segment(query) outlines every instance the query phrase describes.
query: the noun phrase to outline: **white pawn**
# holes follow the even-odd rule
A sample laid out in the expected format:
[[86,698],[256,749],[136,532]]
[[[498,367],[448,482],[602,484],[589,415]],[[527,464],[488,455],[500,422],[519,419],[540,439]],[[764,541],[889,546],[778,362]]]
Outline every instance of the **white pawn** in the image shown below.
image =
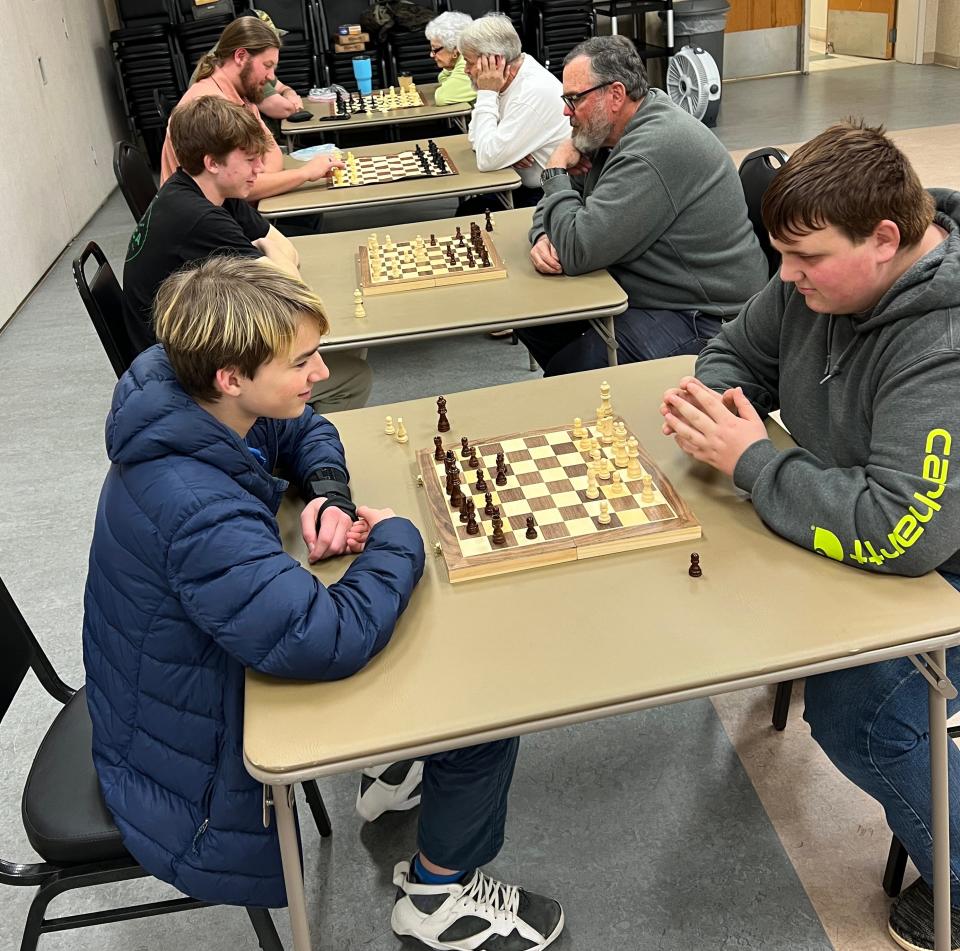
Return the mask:
[[652,486],[652,476],[648,473],[644,473],[641,479],[642,488],[641,495],[641,500],[644,502],[653,502],[655,497]]
[[621,473],[615,469],[612,473],[612,483],[609,492],[610,496],[619,497],[628,493],[622,481]]
[[611,518],[609,514],[609,504],[606,499],[600,500],[600,512],[597,518],[598,523],[605,525],[611,523]]
[[402,444],[408,442],[408,435],[401,416],[397,420],[396,435],[395,437],[397,442]]
[[595,473],[592,468],[588,470],[587,477],[586,497],[593,500],[599,498],[600,494]]
[[384,431],[386,435],[394,435],[396,431],[394,425],[392,416],[386,415],[386,422],[385,429]]
[[610,479],[611,471],[611,466],[610,461],[606,456],[600,459],[600,467],[598,473],[598,478],[602,481],[606,481]]
[[572,434],[574,438],[579,439],[583,438],[586,434],[586,430],[584,429],[581,417],[575,417],[573,423]]

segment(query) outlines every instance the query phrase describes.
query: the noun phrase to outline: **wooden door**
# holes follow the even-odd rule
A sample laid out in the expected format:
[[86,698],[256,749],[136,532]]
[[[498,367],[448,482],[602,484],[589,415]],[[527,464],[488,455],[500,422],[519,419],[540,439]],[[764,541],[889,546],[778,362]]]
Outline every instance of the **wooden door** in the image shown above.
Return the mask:
[[854,55],[888,60],[893,58],[895,32],[896,0],[828,0],[827,33],[828,50],[838,54]]

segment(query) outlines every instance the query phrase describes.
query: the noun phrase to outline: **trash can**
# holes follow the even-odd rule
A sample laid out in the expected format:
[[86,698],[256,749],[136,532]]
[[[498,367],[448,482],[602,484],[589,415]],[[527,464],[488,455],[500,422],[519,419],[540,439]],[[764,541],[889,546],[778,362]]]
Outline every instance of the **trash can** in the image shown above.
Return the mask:
[[[674,49],[677,50],[686,45],[702,48],[715,59],[722,78],[723,74],[724,31],[730,5],[724,0],[675,0],[673,11],[674,35]],[[664,18],[662,11],[659,17]]]

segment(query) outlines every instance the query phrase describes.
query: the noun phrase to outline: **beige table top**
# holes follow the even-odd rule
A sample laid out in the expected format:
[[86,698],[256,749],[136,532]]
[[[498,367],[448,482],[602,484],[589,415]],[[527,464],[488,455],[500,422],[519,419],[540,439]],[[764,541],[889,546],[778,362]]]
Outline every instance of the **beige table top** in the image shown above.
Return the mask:
[[[353,293],[359,285],[356,262],[358,247],[366,245],[370,229],[294,238],[305,282],[323,297],[331,322],[331,333],[324,341],[324,349],[385,344],[412,337],[452,335],[541,322],[546,318],[559,320],[608,316],[620,313],[627,307],[626,294],[604,269],[577,277],[540,275],[530,263],[527,235],[532,217],[532,208],[492,212],[495,230],[491,236],[509,275],[504,279],[365,296],[365,318],[355,319]],[[394,241],[454,233],[457,224],[468,234],[471,219],[483,225],[483,216],[454,218],[389,227],[389,233]],[[381,230],[376,233],[383,242],[388,231]]]
[[[683,357],[447,395],[452,443],[463,433],[475,439],[550,425],[592,413],[602,378],[611,381],[613,405],[688,503],[703,526],[703,539],[450,585],[441,558],[434,555],[425,494],[414,485],[415,451],[432,445],[436,416],[433,398],[335,415],[347,452],[355,498],[374,506],[389,506],[411,518],[424,534],[428,550],[425,574],[389,644],[359,675],[332,683],[285,682],[247,673],[244,744],[247,767],[257,779],[286,782],[439,749],[791,677],[818,665],[849,666],[857,655],[878,659],[914,652],[931,636],[946,635],[937,646],[960,642],[960,596],[936,574],[920,578],[881,577],[840,565],[780,539],[763,526],[746,497],[724,476],[688,460],[660,431],[659,394],[692,367],[692,358]],[[403,415],[411,440],[402,446],[382,434],[384,414]],[[294,554],[303,551],[292,506],[282,521],[284,544]],[[327,584],[337,580],[346,565],[330,562],[315,571]],[[688,577],[689,554],[700,551],[703,577]],[[778,443],[790,440],[771,422]]]
[[[509,191],[520,187],[520,178],[513,168],[484,173],[478,170],[475,156],[466,134],[434,138],[436,144],[447,151],[459,171],[457,175],[407,180],[381,184],[332,189],[326,182],[319,184],[309,183],[291,192],[261,200],[258,209],[267,219],[320,211],[328,211],[463,195]],[[362,146],[351,150],[356,156],[390,154],[411,150],[418,144],[425,148],[426,139],[404,141]],[[297,167],[298,161],[284,155],[284,167]]]
[[303,107],[314,115],[314,119],[296,123],[285,120],[281,123],[281,131],[284,135],[291,136],[320,132],[339,133],[380,126],[385,127],[402,124],[454,118],[469,115],[472,110],[472,103],[457,103],[446,105],[437,105],[434,98],[438,83],[416,86],[425,105],[421,107],[402,108],[383,113],[354,113],[349,120],[331,121],[320,121],[320,116],[331,114],[332,110],[329,104],[313,102],[303,97]]

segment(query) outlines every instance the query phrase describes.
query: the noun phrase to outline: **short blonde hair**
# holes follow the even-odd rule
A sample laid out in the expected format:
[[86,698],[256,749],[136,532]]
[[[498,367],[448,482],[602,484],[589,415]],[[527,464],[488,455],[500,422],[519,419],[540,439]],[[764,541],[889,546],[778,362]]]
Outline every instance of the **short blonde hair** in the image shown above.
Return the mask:
[[172,367],[183,389],[194,398],[215,401],[221,396],[214,383],[217,371],[225,367],[236,368],[247,378],[253,378],[258,368],[271,359],[291,354],[302,318],[313,320],[322,335],[329,327],[322,300],[300,281],[289,276],[273,265],[242,257],[215,256],[177,271],[165,280],[158,290],[154,307],[156,336],[165,348]]

